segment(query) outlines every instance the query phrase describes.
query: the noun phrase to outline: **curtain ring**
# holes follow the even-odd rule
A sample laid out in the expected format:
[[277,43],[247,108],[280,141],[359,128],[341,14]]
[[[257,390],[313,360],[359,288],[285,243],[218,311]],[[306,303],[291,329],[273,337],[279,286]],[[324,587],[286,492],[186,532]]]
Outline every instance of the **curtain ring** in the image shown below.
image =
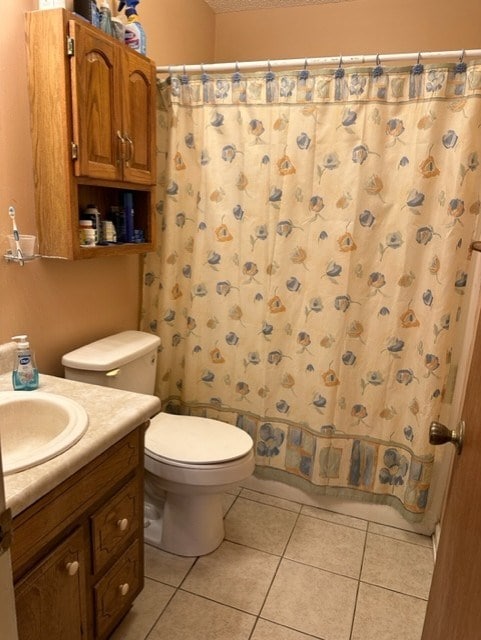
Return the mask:
[[380,55],[378,54],[380,53],[376,54],[376,66],[381,66]]
[[305,71],[307,70],[308,62],[306,57],[305,60],[304,65],[304,69]]
[[341,69],[342,67],[343,62],[342,58],[342,54],[340,54],[339,58],[339,62],[338,69]]
[[268,62],[268,71],[270,74],[271,70],[271,64],[270,60],[266,61]]
[[236,73],[239,73],[239,64],[237,60],[235,63],[235,69]]
[[465,49],[463,49],[461,53],[461,55],[459,59],[459,62],[462,63],[464,62],[465,53]]
[[419,52],[418,51],[417,62],[416,64],[419,65],[421,60],[421,53]]

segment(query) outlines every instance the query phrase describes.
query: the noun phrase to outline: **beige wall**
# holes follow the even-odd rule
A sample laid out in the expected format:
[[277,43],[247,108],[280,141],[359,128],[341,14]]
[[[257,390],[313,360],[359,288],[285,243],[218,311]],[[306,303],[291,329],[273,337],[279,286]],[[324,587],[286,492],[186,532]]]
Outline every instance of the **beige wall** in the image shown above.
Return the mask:
[[[481,2],[474,0],[364,0],[273,10],[239,12],[214,16],[203,0],[142,0],[138,8],[148,39],[148,54],[159,64],[199,63],[217,60],[240,60],[383,52],[473,48],[481,47]],[[0,260],[0,344],[16,333],[28,333],[35,348],[41,373],[61,374],[60,358],[63,353],[86,342],[119,330],[137,327],[140,291],[141,266],[138,257],[123,257],[70,262],[41,259],[20,267]],[[7,249],[6,236],[12,230],[7,212],[10,203],[16,207],[20,232],[36,233],[33,205],[33,187],[24,38],[24,12],[37,8],[37,0],[2,0],[2,36],[0,43],[0,256]]]
[[201,0],[141,0],[137,8],[142,23],[146,32],[147,40],[147,53],[159,65],[211,62],[214,60],[215,32],[215,19],[211,9]]
[[[0,343],[8,341],[12,335],[27,332],[35,349],[40,372],[62,375],[60,360],[63,353],[89,341],[117,331],[138,327],[138,319],[141,270],[139,257],[131,256],[72,262],[42,259],[31,262],[22,267],[0,260]],[[8,247],[6,237],[12,230],[7,208],[12,204],[16,207],[19,232],[35,234],[31,145],[30,138],[24,36],[24,13],[37,8],[37,0],[1,0],[2,16],[2,36],[0,46],[0,256],[4,254]],[[143,0],[139,8],[149,39],[149,54],[164,61],[190,59],[195,60],[212,59],[214,43],[214,21],[212,13],[202,0]]]
[[330,56],[377,53],[481,48],[481,0],[351,0],[351,1],[285,8],[281,10],[263,10],[218,14],[216,20],[216,60],[221,61]]

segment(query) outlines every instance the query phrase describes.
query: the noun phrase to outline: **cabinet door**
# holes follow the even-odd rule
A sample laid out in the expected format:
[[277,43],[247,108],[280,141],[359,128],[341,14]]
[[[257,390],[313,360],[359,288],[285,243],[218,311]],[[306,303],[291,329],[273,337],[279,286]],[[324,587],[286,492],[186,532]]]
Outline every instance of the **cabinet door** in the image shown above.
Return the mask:
[[119,44],[96,28],[70,20],[69,26],[70,34],[74,41],[74,54],[71,59],[72,114],[74,142],[77,146],[74,167],[75,175],[110,180],[122,179],[122,159],[125,149],[125,143],[122,136],[121,108],[122,92]]
[[77,529],[49,555],[29,572],[15,587],[18,632],[19,640],[80,640],[87,637],[86,611],[84,599],[86,571],[82,530]]
[[146,58],[126,48],[124,52],[124,75],[123,134],[125,142],[124,180],[135,183],[144,184],[155,184],[156,178],[155,163],[156,157],[155,124],[155,114],[156,96],[155,92],[156,72],[153,62]]

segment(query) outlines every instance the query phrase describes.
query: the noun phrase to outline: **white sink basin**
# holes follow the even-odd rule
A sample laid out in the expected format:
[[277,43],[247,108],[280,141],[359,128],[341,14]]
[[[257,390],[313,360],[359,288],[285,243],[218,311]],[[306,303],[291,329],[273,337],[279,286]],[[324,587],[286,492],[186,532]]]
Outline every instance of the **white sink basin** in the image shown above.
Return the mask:
[[75,401],[58,395],[36,391],[0,391],[0,436],[3,472],[7,475],[38,465],[64,452],[78,441],[87,430],[88,416],[84,408]]

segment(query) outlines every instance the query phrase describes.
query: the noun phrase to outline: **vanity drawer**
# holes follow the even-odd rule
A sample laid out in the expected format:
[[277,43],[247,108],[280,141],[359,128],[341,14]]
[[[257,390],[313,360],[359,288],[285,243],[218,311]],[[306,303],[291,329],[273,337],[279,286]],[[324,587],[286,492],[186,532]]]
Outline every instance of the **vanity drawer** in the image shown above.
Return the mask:
[[117,552],[134,531],[138,530],[142,511],[141,497],[142,493],[139,489],[139,477],[134,477],[100,509],[91,517],[91,527],[93,552],[92,556],[93,568],[93,573],[97,574]]
[[94,589],[96,638],[103,638],[128,610],[133,600],[143,587],[143,564],[142,541],[138,537],[120,558],[97,584]]

